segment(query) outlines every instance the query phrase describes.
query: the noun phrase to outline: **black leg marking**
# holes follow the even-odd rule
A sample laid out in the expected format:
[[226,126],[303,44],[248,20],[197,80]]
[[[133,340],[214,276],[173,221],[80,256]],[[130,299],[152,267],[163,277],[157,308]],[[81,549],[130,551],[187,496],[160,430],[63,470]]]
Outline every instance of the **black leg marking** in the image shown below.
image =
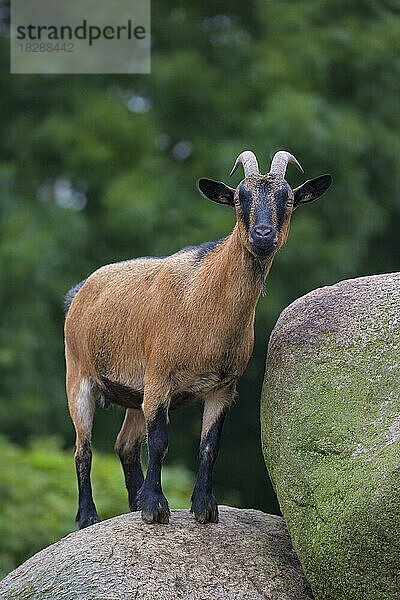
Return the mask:
[[76,469],[78,484],[79,505],[76,520],[79,524],[80,529],[84,528],[100,521],[97,513],[96,508],[93,500],[90,476],[92,457],[90,442],[87,441],[83,443],[75,457]]
[[220,438],[224,421],[227,411],[223,411],[201,441],[200,448],[200,459],[197,477],[191,500],[192,502],[191,511],[199,523],[218,522],[218,509],[217,502],[212,492],[212,473],[214,464],[218,453]]
[[125,483],[128,493],[129,506],[131,511],[138,511],[138,498],[137,500],[138,493],[144,482],[144,478],[140,460],[141,446],[140,442],[128,451],[124,450],[120,450],[118,453],[123,468],[125,479]]
[[162,462],[168,447],[167,414],[164,407],[160,405],[154,418],[148,426],[148,451],[149,457],[148,468],[145,480],[138,494],[138,507],[142,512],[142,519],[147,523],[168,523],[170,514],[168,503],[162,491],[161,480],[161,472]]

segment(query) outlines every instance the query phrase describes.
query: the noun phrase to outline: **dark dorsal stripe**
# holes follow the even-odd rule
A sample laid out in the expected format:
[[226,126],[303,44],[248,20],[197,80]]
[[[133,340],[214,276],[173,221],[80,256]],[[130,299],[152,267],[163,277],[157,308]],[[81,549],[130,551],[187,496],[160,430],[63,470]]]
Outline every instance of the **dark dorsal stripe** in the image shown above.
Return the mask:
[[88,279],[84,279],[68,291],[64,298],[64,315],[66,316],[73,300],[78,291],[81,289],[87,280]]

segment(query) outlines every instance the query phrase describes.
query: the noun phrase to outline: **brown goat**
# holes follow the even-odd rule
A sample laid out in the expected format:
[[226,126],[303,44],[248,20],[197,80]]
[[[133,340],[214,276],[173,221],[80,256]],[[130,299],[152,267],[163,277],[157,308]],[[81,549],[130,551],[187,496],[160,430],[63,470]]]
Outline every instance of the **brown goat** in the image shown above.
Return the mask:
[[[112,403],[126,407],[125,418],[116,442],[116,449],[122,462],[131,510],[141,509],[144,522],[169,522],[169,508],[161,487],[161,467],[168,443],[167,429],[168,411],[191,400],[201,399],[204,403],[199,470],[192,498],[192,511],[199,522],[218,521],[218,507],[212,492],[212,471],[225,415],[235,395],[236,384],[245,369],[253,349],[255,308],[275,255],[286,241],[293,207],[320,197],[331,184],[331,176],[325,175],[311,180],[292,190],[284,178],[288,162],[298,163],[292,155],[282,151],[275,154],[268,174],[261,176],[255,155],[247,150],[239,156],[232,172],[242,163],[245,177],[235,189],[209,179],[199,179],[199,190],[211,200],[234,207],[238,219],[231,235],[217,242],[186,248],[166,258],[139,258],[105,266],[96,271],[86,280],[71,290],[66,299],[65,345],[69,410],[76,430],[76,464],[79,492],[79,506],[77,519],[81,528],[98,521],[90,483],[92,426],[96,396],[101,397],[105,405]],[[145,480],[140,465],[140,449],[147,433],[149,463]]]

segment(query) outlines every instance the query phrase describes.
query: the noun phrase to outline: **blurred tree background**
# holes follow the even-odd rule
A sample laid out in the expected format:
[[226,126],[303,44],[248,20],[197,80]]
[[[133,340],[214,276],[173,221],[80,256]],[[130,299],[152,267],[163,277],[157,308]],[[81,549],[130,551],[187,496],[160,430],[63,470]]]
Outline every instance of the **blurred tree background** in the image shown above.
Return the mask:
[[[400,204],[397,194],[400,182],[400,6],[398,0],[318,0],[178,1],[152,0],[152,74],[147,76],[76,75],[72,76],[10,75],[6,24],[1,30],[0,195],[0,431],[2,435],[0,495],[8,500],[2,508],[1,539],[9,538],[14,525],[14,548],[0,541],[0,558],[4,572],[52,540],[73,529],[76,493],[72,459],[73,431],[67,411],[64,388],[62,299],[67,289],[103,264],[134,256],[169,254],[184,246],[228,235],[235,220],[229,209],[206,202],[196,191],[195,182],[201,175],[227,181],[235,157],[245,148],[255,151],[265,172],[275,149],[288,149],[302,162],[307,179],[330,171],[335,185],[324,198],[295,212],[288,244],[277,257],[258,308],[254,356],[241,383],[240,395],[227,421],[214,477],[219,501],[276,512],[278,508],[267,477],[260,450],[258,408],[268,336],[280,311],[294,299],[314,288],[345,278],[400,269]],[[200,419],[199,406],[173,413],[166,476],[171,479],[172,506],[182,505],[184,494],[172,490],[190,489],[196,467]],[[126,510],[118,494],[124,492],[117,459],[110,454],[123,414],[113,408],[96,412],[94,473],[104,494],[118,478],[120,488],[103,507],[102,517]],[[293,186],[303,181],[291,166],[286,177]],[[7,5],[2,4],[2,16],[7,21]],[[57,443],[48,441],[48,436],[57,436]]]

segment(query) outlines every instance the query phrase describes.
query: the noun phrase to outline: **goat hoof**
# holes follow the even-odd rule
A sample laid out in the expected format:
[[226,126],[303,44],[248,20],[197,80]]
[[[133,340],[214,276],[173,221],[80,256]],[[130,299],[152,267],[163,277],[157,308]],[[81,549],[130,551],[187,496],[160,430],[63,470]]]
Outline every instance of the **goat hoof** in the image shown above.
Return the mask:
[[138,507],[141,511],[141,516],[143,521],[148,524],[158,523],[165,524],[169,524],[170,512],[167,500],[163,494],[150,493],[145,490],[141,490],[138,500]]
[[82,529],[92,525],[98,523],[100,520],[97,514],[98,513],[92,513],[94,514],[85,515],[81,518],[79,518],[79,529]]
[[191,514],[192,512],[195,518],[198,523],[204,524],[210,522],[217,523],[219,519],[218,507],[217,502],[213,494],[207,495],[197,495],[192,498]]
[[158,523],[163,524],[168,524],[169,522],[170,513],[169,509],[157,509],[152,511],[148,510],[142,509],[141,514],[142,519],[145,523],[150,524]]

